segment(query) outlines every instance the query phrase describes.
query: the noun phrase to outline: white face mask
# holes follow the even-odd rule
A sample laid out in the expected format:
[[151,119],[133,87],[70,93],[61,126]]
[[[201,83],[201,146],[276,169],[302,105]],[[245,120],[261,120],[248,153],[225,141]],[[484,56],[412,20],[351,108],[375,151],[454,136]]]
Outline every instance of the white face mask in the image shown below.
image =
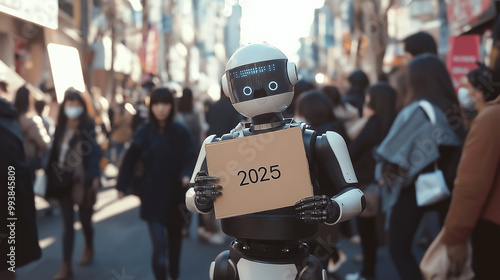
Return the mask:
[[75,119],[79,117],[83,112],[84,111],[82,107],[69,107],[64,109],[66,110],[64,111],[66,116],[71,119]]
[[470,92],[467,88],[461,87],[460,87],[458,91],[458,98],[461,105],[466,109],[473,110],[474,108],[475,100],[471,98],[470,97]]
[[296,122],[302,122],[306,123],[305,119],[302,118],[298,116],[295,116],[294,119]]

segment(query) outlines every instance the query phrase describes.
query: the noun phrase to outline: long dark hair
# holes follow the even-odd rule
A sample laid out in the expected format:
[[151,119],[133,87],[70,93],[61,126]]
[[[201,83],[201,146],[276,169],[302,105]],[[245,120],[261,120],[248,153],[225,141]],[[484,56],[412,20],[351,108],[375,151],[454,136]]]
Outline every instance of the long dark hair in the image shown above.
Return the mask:
[[184,88],[183,90],[183,94],[179,101],[178,110],[179,112],[184,113],[191,113],[193,110],[193,95],[192,90],[188,88]]
[[396,106],[395,108],[396,93],[394,89],[386,82],[379,82],[372,85],[367,88],[367,96],[369,94],[370,100],[367,106],[374,110],[374,114],[378,117],[380,126],[381,134],[385,137],[389,131],[394,120],[396,115]]
[[480,63],[477,63],[479,67],[471,71],[467,74],[467,78],[469,82],[474,88],[474,89],[479,90],[483,93],[484,97],[484,101],[488,102],[496,99],[499,94],[499,90],[498,86],[494,83],[494,79],[492,71],[485,65]]
[[461,115],[461,111],[455,91],[449,74],[444,64],[436,55],[430,54],[421,54],[412,59],[408,68],[408,76],[409,102],[418,101],[424,99],[435,105],[442,110],[447,118],[448,122],[459,137],[465,137],[465,130],[463,126],[463,120]]
[[339,89],[335,86],[324,86],[321,90],[332,102],[334,107],[340,106],[344,108],[345,107],[344,104],[341,99],[341,94]]
[[335,121],[336,119],[333,113],[333,104],[331,100],[319,90],[308,90],[300,95],[297,101],[297,109],[299,114],[302,115],[311,126],[318,126],[326,123]]
[[149,108],[149,118],[152,123],[158,128],[160,127],[159,122],[152,110],[152,106],[157,103],[164,103],[171,104],[171,110],[166,120],[166,124],[165,128],[169,127],[173,120],[175,113],[175,107],[174,98],[173,94],[171,90],[167,88],[156,88],[151,94]]
[[30,93],[29,89],[25,86],[21,86],[16,92],[16,94],[14,102],[14,107],[16,108],[17,112],[17,116],[18,118],[22,115],[28,112],[30,104],[30,98],[29,100]]

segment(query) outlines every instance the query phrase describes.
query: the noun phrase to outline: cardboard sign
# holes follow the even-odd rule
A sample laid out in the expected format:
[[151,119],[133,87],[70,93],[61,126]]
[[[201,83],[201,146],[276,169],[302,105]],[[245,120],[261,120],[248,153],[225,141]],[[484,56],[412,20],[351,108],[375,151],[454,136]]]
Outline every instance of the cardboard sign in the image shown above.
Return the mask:
[[299,200],[313,195],[313,191],[309,173],[309,169],[302,137],[302,133],[299,127],[213,143],[206,145],[208,173],[221,178],[216,184],[223,186],[222,196],[218,197],[214,203],[216,218],[218,219],[275,209],[294,205]]

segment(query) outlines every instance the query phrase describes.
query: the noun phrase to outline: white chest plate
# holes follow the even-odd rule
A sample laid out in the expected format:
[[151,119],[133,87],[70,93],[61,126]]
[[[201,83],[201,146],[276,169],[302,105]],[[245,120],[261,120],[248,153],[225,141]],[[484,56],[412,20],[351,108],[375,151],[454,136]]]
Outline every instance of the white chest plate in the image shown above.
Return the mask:
[[238,261],[237,267],[238,273],[241,280],[261,280],[265,279],[282,280],[295,280],[298,272],[294,264],[269,264],[254,262],[243,258]]

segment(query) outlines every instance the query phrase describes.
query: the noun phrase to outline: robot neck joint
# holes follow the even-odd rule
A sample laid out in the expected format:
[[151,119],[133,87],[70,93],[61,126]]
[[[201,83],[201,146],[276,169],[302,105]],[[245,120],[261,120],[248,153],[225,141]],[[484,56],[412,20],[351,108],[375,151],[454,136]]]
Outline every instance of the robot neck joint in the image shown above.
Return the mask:
[[251,125],[251,130],[253,131],[257,131],[270,129],[280,127],[284,125],[284,120],[283,116],[281,112],[276,112],[278,113],[268,113],[256,116],[251,119],[252,124]]

